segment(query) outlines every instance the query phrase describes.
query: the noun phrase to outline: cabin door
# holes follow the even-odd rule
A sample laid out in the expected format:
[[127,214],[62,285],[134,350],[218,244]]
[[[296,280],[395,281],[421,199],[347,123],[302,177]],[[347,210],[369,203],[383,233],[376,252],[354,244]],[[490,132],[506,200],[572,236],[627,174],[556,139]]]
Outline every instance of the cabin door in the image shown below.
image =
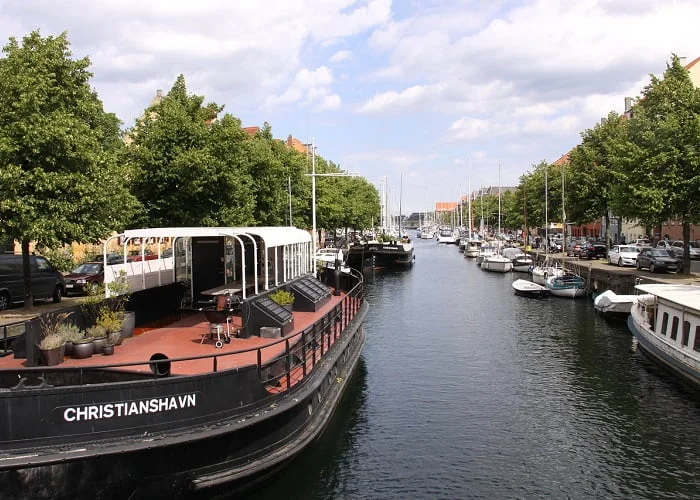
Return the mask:
[[201,300],[200,295],[201,291],[210,289],[225,284],[225,272],[224,243],[223,238],[193,238],[192,243],[192,289],[195,300]]

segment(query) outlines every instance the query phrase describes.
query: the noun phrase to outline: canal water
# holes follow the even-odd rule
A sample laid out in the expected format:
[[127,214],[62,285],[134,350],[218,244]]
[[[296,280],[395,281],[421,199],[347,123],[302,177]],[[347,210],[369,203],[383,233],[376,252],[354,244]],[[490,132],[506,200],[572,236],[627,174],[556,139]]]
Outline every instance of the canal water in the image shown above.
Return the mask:
[[368,275],[366,293],[371,306],[366,323],[367,340],[358,372],[328,428],[319,441],[250,498],[359,499],[460,498],[614,498],[683,499],[700,498],[700,395],[681,385],[639,353],[625,324],[612,324],[594,314],[591,299],[529,299],[515,296],[510,283],[524,275],[485,272],[451,245],[442,247],[433,240],[416,240],[416,264],[409,270]]

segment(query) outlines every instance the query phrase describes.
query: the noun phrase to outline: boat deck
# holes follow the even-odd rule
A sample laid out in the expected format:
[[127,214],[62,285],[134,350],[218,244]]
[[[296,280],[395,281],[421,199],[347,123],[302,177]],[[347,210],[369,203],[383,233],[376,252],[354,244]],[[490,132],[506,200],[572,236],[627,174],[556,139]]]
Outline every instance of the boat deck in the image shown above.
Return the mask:
[[[345,299],[346,294],[331,295],[330,300],[314,312],[293,311],[294,326],[291,332],[283,338],[289,342],[276,338],[266,338],[255,336],[243,339],[232,335],[244,325],[240,315],[233,315],[230,326],[232,334],[230,343],[224,343],[220,349],[215,346],[216,335],[210,339],[210,324],[202,312],[194,311],[187,313],[167,324],[136,329],[133,337],[125,339],[121,345],[115,347],[113,356],[97,354],[85,359],[77,359],[66,356],[63,363],[45,369],[68,369],[109,366],[113,369],[152,373],[150,357],[158,352],[171,360],[182,358],[194,358],[170,362],[170,375],[190,375],[266,363],[277,358],[286,351],[287,343],[292,346],[300,341],[302,332],[310,328],[320,319],[326,316]],[[18,359],[8,356],[0,359],[0,370],[22,370],[26,365],[26,359]],[[317,345],[324,351],[333,344],[334,334],[321,338],[323,346]],[[335,328],[331,321],[330,328]]]

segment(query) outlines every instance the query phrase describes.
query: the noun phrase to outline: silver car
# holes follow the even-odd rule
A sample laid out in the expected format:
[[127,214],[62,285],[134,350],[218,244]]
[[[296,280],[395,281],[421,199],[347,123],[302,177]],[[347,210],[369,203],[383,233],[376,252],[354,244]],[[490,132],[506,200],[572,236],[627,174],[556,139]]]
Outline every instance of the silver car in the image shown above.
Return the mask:
[[[682,240],[677,240],[672,242],[669,249],[673,252],[675,256],[682,259],[683,257],[683,252],[684,248]],[[689,242],[690,250],[690,259],[700,259],[700,247],[695,241]]]

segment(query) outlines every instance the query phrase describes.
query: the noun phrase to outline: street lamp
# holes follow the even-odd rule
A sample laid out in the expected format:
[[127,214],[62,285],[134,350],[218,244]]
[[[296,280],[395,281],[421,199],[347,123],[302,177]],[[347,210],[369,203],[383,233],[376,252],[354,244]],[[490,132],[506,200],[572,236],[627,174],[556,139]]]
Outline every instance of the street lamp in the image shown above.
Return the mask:
[[317,245],[316,208],[316,177],[357,177],[359,174],[352,172],[315,173],[315,138],[312,138],[311,148],[312,158],[312,173],[307,175],[312,177],[312,245],[313,247],[312,258],[313,269],[314,275],[317,271],[317,261],[316,257]]

